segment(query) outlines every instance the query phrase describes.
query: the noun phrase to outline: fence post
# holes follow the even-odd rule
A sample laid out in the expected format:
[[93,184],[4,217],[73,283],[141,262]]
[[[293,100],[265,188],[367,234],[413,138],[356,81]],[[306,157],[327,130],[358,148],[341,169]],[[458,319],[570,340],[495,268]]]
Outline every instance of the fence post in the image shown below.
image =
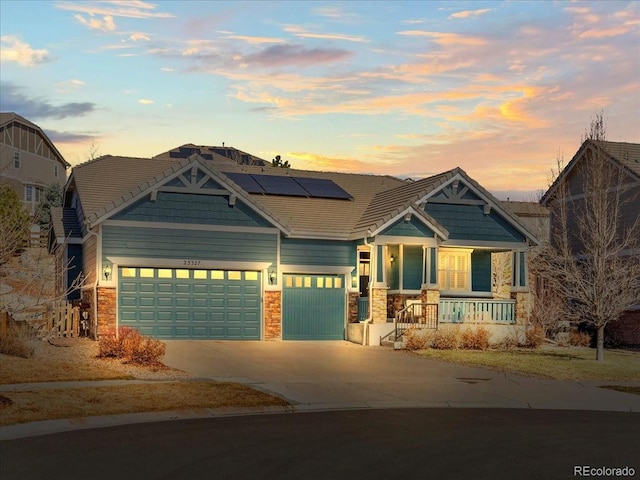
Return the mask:
[[7,334],[8,326],[8,312],[0,312],[0,338],[6,338]]

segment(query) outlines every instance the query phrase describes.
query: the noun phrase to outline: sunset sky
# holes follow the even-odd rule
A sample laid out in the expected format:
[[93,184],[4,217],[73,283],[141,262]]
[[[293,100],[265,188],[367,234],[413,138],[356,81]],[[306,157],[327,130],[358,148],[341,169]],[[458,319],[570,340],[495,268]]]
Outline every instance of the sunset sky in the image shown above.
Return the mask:
[[374,2],[261,2],[27,1],[0,0],[1,66],[0,111],[14,111],[42,127],[70,163],[85,161],[93,147],[100,154],[149,157],[186,143],[233,146],[268,160],[279,154],[296,168],[423,177],[458,166],[499,196],[517,198],[547,187],[549,174],[559,154],[570,160],[593,116],[602,111],[607,122],[607,138],[613,141],[640,142],[640,1],[541,2]]

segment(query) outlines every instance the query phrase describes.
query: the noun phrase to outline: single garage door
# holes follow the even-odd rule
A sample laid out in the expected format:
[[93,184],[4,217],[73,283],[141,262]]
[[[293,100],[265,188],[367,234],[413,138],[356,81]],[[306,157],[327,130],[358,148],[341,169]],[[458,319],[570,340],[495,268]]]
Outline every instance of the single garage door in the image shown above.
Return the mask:
[[261,339],[260,294],[261,290],[260,271],[236,271],[154,268],[119,267],[119,325],[135,327],[143,334],[165,339],[178,338],[211,339]]
[[283,329],[282,337],[286,340],[339,340],[344,339],[345,307],[344,275],[318,275],[284,274],[282,315]]

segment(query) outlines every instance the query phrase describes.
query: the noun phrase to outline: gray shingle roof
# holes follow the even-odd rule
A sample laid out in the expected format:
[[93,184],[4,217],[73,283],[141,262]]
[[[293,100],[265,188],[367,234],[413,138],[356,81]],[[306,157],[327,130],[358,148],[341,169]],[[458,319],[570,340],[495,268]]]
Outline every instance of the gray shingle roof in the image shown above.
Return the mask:
[[50,211],[51,215],[51,220],[54,234],[56,238],[81,238],[82,236],[80,225],[78,221],[76,210],[74,208],[64,207],[52,207]]
[[[447,236],[447,230],[415,203],[459,173],[481,193],[513,223],[528,231],[518,218],[502,207],[501,203],[462,170],[458,168],[419,181],[409,182],[388,176],[299,170],[215,162],[205,161],[195,155],[189,159],[116,157],[105,156],[75,167],[69,182],[75,186],[81,199],[85,219],[92,223],[169,176],[195,162],[207,169],[215,176],[242,195],[248,203],[271,218],[291,236],[341,239],[358,238],[365,235],[368,229],[375,230],[390,221],[411,206],[424,220],[440,229],[443,235]],[[231,180],[225,173],[243,173],[326,179],[331,180],[352,196],[350,200],[338,199],[295,197],[258,194],[249,194]]]
[[39,126],[30,121],[23,117],[13,112],[0,112],[0,127],[3,127],[8,124],[14,121],[21,123],[36,130],[41,134],[43,138],[48,144],[58,157],[58,160],[67,168],[71,166],[64,158],[53,143]]
[[604,149],[604,150],[630,170],[637,176],[640,177],[640,144],[633,143],[619,142],[600,141],[596,143]]
[[86,220],[93,222],[100,216],[108,212],[137,193],[141,192],[143,186],[157,178],[159,180],[165,176],[168,171],[176,171],[181,167],[189,163],[189,160],[134,158],[135,157],[118,157],[107,155],[74,167],[69,181],[76,189],[80,197],[84,214]]
[[255,202],[263,206],[267,211],[277,213],[278,219],[289,227],[291,235],[296,236],[309,235],[342,238],[349,237],[372,200],[377,193],[406,184],[403,180],[388,176],[312,171],[277,168],[265,168],[249,166],[220,166],[214,165],[213,169],[221,173],[250,173],[327,179],[331,180],[352,196],[353,200],[343,200],[319,198],[291,197],[256,194],[249,195]]
[[179,159],[188,158],[193,155],[196,154],[209,161],[234,163],[244,165],[271,166],[270,162],[232,147],[222,146],[207,146],[190,144],[186,144],[157,155],[153,158],[168,158]]
[[589,139],[583,142],[581,146],[571,160],[565,167],[545,193],[540,201],[544,206],[550,201],[558,187],[560,181],[570,173],[589,148],[599,148],[608,154],[624,168],[628,174],[640,180],[640,144],[623,142],[596,141]]

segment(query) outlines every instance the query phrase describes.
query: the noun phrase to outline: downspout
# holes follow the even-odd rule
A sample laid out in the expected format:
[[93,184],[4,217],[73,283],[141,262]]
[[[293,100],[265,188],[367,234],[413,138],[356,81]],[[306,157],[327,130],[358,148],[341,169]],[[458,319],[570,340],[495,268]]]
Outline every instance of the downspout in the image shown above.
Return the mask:
[[[99,273],[97,269],[96,269],[94,282],[92,286],[93,294],[93,310],[94,336],[93,340],[98,340],[98,329],[97,316],[98,312],[97,305],[98,301],[97,296],[97,287],[99,279]],[[94,235],[96,239],[96,261],[97,259],[97,255],[98,233],[94,232],[87,226],[87,231],[89,235]]]
[[[369,346],[368,337],[368,327],[372,320],[372,314],[373,308],[371,294],[371,290],[369,286],[368,316],[363,323],[363,337],[362,346]],[[370,230],[368,230],[363,240],[364,245],[368,247],[371,251],[371,245],[367,241]],[[371,281],[370,279],[369,285],[371,285]]]

